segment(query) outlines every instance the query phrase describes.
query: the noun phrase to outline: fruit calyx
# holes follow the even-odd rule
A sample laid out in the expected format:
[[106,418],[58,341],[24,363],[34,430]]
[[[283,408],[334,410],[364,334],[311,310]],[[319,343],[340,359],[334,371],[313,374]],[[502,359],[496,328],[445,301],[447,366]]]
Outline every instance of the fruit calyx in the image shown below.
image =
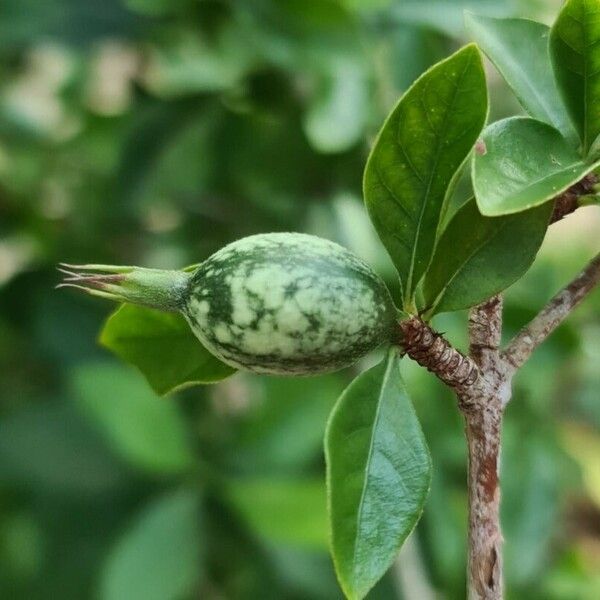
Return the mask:
[[181,308],[192,274],[184,271],[152,269],[129,266],[101,265],[96,264],[76,265],[61,263],[57,269],[65,275],[62,282],[55,287],[60,288],[69,287],[82,290],[91,295],[100,297],[120,302],[126,302],[170,312],[178,312]]

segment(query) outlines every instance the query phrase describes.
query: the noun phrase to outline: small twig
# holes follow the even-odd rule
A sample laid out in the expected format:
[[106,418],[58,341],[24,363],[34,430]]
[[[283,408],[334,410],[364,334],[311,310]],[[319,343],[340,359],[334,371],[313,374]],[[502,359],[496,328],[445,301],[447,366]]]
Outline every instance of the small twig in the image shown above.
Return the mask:
[[401,347],[408,356],[434,374],[442,381],[460,395],[466,392],[479,378],[480,370],[474,361],[456,349],[439,333],[435,331],[418,317],[413,317],[401,322],[400,327],[402,334]]
[[593,258],[585,269],[569,284],[553,297],[537,316],[517,334],[501,355],[514,372],[526,362],[533,352],[562,322],[570,313],[600,282],[600,253]]
[[573,212],[579,207],[579,201],[580,197],[590,194],[595,193],[594,187],[598,181],[598,177],[594,173],[590,173],[559,196],[554,201],[554,209],[550,221],[551,224],[563,219],[564,217]]

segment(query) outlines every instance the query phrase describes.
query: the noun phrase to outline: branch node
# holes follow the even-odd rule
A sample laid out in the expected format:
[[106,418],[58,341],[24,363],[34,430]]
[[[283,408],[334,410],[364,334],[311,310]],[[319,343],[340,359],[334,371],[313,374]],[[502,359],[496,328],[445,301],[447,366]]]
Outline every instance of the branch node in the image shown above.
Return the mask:
[[460,396],[478,380],[480,374],[479,369],[473,360],[455,349],[442,335],[435,331],[418,317],[412,317],[400,323],[400,328],[403,335],[402,346],[406,354],[422,366],[434,374],[442,381],[457,392]]
[[481,368],[485,371],[490,367],[492,362],[496,360],[497,350],[501,342],[502,326],[502,319],[503,299],[501,295],[496,295],[484,302],[472,308],[469,314],[469,323],[470,355]]
[[553,223],[563,219],[564,217],[573,212],[579,207],[579,197],[594,193],[594,187],[598,181],[598,177],[593,173],[589,173],[579,181],[570,187],[555,199],[553,212],[549,223]]

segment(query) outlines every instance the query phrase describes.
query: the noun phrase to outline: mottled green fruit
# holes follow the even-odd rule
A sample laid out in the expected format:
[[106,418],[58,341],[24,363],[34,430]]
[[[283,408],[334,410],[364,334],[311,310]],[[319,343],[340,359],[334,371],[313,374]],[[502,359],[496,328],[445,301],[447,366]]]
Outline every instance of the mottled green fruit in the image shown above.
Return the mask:
[[209,351],[230,366],[261,373],[300,375],[328,372],[348,366],[384,342],[391,342],[399,315],[383,282],[364,262],[339,245],[317,237],[294,233],[276,233],[251,236],[237,241],[225,247],[194,269],[174,271],[107,265],[62,265],[61,269],[67,276],[59,287],[74,287],[100,297],[183,314],[195,334]]
[[397,313],[387,289],[381,279],[363,262],[350,252],[335,243],[309,235],[293,233],[277,233],[256,235],[239,240],[223,248],[199,266],[193,275],[185,297],[182,311],[196,335],[208,349],[225,362],[235,367],[261,373],[302,375],[332,371],[348,366],[384,342],[389,342],[393,334]]

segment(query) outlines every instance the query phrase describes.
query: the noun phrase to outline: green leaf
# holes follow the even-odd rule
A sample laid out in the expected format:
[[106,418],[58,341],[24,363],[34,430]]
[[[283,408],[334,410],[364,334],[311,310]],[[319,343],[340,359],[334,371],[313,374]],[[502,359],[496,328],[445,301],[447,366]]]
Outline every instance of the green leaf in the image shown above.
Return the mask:
[[598,107],[600,100],[600,0],[568,0],[563,7],[551,31],[550,38],[550,52],[555,75],[560,92],[582,141],[584,154],[586,154],[600,133],[600,114]]
[[115,450],[131,464],[154,473],[168,474],[183,472],[191,467],[194,457],[183,417],[179,412],[177,405],[155,396],[134,372],[124,367],[101,363],[88,363],[74,371],[73,383],[77,403]]
[[413,299],[415,290],[430,261],[449,188],[476,140],[485,122],[488,106],[485,79],[480,55],[475,45],[468,45],[447,59],[434,66],[419,78],[400,100],[387,119],[370,154],[364,174],[364,197],[372,221],[399,272],[403,288],[404,308],[411,311],[414,307]]
[[582,178],[600,163],[584,162],[579,155],[553,127],[540,121],[525,117],[513,117],[493,123],[484,130],[481,143],[473,157],[472,173],[473,187],[480,211],[486,216],[495,216],[519,212],[539,205],[559,195]]
[[505,289],[525,273],[533,262],[544,238],[553,206],[549,203],[522,213],[500,217],[486,217],[480,214],[473,198],[456,213],[442,234],[423,284],[425,307],[428,316],[441,312],[458,310],[471,307]]
[[112,550],[103,569],[99,596],[101,600],[176,600],[191,596],[202,574],[200,520],[200,497],[195,490],[181,489],[154,502],[141,513]]
[[266,540],[279,544],[309,549],[326,550],[328,546],[328,536],[325,487],[322,480],[299,480],[254,479],[233,481],[227,486],[227,497],[254,531]]
[[347,597],[354,600],[363,598],[390,566],[402,544],[415,525],[422,511],[430,484],[431,472],[430,458],[422,431],[401,379],[399,361],[395,350],[390,350],[387,360],[358,376],[342,394],[331,415],[325,440],[329,510],[332,533],[332,551],[338,578]]
[[549,26],[525,19],[500,19],[480,16],[468,13],[465,18],[467,28],[479,46],[492,62],[511,88],[521,104],[531,116],[554,126],[568,139],[578,143],[576,133],[560,96],[553,76],[548,48]]
[[108,318],[100,337],[101,344],[113,352],[120,358],[140,370],[156,393],[165,394],[191,385],[213,383],[221,380],[236,372],[233,368],[223,363],[209,352],[193,334],[182,316],[174,313],[168,313],[132,305],[123,305]]

